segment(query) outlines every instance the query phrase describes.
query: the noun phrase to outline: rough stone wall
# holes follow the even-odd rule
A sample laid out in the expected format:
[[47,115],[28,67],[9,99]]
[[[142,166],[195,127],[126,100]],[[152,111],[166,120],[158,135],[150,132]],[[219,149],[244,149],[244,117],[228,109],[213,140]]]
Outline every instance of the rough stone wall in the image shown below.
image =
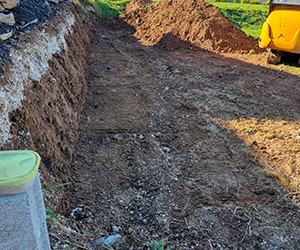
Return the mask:
[[[18,48],[11,48],[10,53],[11,63],[5,66],[0,81],[0,146],[2,150],[15,149],[28,149],[36,151],[41,155],[42,161],[40,168],[42,187],[49,187],[69,181],[69,170],[72,157],[79,135],[78,127],[80,114],[85,100],[87,89],[86,69],[91,35],[91,29],[86,17],[72,6],[66,8],[56,15],[55,19],[37,28],[25,39],[21,38]],[[46,196],[47,202],[51,204],[52,208],[58,212],[63,212],[65,203],[69,198],[67,194],[68,186],[54,190],[50,190]]]

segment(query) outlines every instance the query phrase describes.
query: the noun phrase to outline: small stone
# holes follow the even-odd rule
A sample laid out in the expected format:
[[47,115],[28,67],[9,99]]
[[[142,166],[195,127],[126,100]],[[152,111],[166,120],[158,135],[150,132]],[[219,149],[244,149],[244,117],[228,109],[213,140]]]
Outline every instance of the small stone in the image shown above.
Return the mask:
[[255,52],[252,48],[249,52],[249,55],[255,54]]
[[17,1],[15,0],[0,0],[0,1],[2,5],[5,9],[11,9],[17,6]]
[[116,226],[112,226],[112,231],[117,233],[118,231],[119,233],[119,228]]
[[119,141],[123,139],[123,136],[120,134],[115,135],[113,137],[114,139]]
[[26,38],[24,35],[21,35],[18,37],[18,41],[21,42],[28,42],[27,36]]
[[163,147],[163,150],[167,153],[171,152],[169,151],[171,150],[167,147]]
[[15,24],[15,21],[13,13],[10,13],[6,15],[7,14],[1,13],[0,14],[0,22],[4,24],[10,25],[11,26]]
[[143,198],[141,195],[137,195],[136,198],[137,201],[141,201]]
[[1,34],[0,37],[1,40],[6,40],[10,38],[13,34],[13,30],[9,31],[11,32]]
[[25,34],[28,34],[26,35],[30,34],[30,30],[25,30]]
[[54,77],[49,79],[50,83],[54,83],[52,84],[56,83],[56,79]]
[[20,23],[22,26],[25,25],[25,21],[21,21]]
[[260,235],[260,233],[256,231],[254,231],[253,230],[252,235],[258,238]]
[[91,6],[89,5],[87,5],[86,8],[87,11],[91,12],[96,13],[95,9]]

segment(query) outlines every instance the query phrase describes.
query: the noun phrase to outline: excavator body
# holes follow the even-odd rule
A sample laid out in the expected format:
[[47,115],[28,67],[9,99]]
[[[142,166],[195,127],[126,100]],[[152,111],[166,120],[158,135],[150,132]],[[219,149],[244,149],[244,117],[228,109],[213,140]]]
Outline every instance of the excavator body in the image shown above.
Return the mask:
[[259,41],[259,46],[262,48],[268,48],[270,52],[268,62],[275,64],[280,62],[281,56],[284,52],[289,52],[293,53],[300,54],[300,0],[270,0],[269,15],[266,21],[263,25]]

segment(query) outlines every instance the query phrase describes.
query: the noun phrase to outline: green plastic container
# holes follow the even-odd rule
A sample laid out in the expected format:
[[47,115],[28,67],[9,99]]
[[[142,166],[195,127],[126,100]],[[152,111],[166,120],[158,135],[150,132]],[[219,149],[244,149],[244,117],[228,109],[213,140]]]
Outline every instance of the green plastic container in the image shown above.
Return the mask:
[[35,152],[27,150],[18,150],[14,151],[0,151],[0,196],[4,196],[23,193],[29,190],[31,187],[37,174],[38,168],[40,164],[41,159],[39,155]]

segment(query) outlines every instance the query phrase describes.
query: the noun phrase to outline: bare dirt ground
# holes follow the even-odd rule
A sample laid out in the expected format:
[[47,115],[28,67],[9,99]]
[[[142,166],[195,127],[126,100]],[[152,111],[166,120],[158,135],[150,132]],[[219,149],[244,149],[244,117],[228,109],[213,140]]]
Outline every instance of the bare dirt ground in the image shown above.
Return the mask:
[[[299,76],[265,67],[261,63],[263,56],[242,56],[238,54],[218,54],[203,50],[169,33],[156,46],[145,46],[133,35],[137,31],[122,19],[101,20],[95,30],[95,38],[91,48],[89,72],[89,88],[86,102],[81,119],[81,134],[72,165],[72,182],[70,194],[72,201],[66,215],[80,233],[95,237],[90,243],[90,249],[140,249],[147,249],[147,244],[154,240],[166,239],[166,245],[181,249],[299,249],[300,229],[299,208],[284,194],[288,193],[274,180],[264,172],[260,155],[255,158],[249,151],[261,146],[260,142],[252,141],[253,147],[248,146],[225,127],[224,119],[229,122],[242,118],[274,121],[299,122]],[[271,144],[266,143],[259,149],[278,158],[281,152],[270,152]],[[166,44],[180,45],[168,50]]]

